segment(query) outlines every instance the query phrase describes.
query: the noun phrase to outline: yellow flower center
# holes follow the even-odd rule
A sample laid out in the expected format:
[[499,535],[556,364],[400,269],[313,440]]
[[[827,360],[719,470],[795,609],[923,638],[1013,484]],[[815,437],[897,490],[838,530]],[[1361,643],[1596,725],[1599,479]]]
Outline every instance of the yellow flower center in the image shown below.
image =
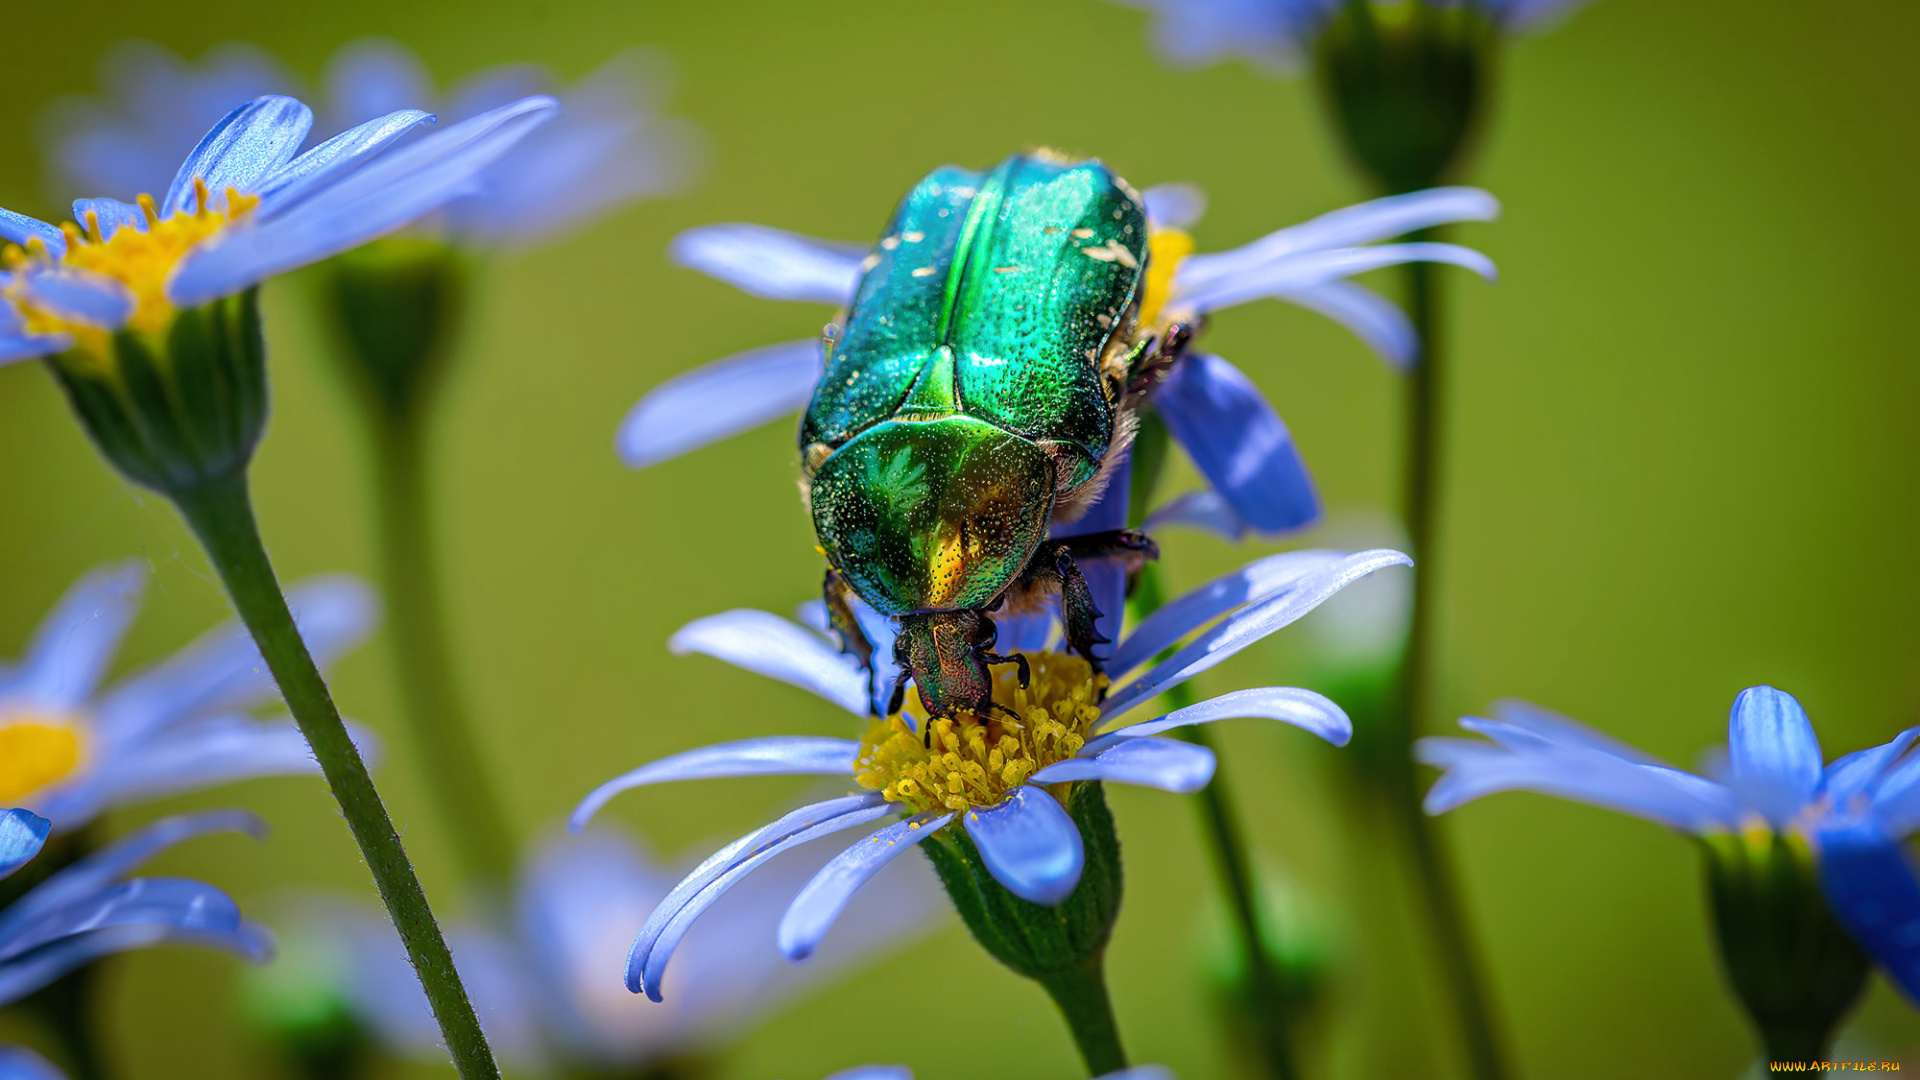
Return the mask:
[[1190,235],[1179,229],[1155,229],[1149,236],[1149,259],[1142,294],[1139,320],[1141,327],[1156,327],[1170,294],[1173,277],[1183,260],[1194,252],[1195,244]]
[[33,713],[0,715],[0,806],[15,806],[20,799],[64,778],[73,772],[82,760],[81,726],[71,717]]
[[[871,721],[855,763],[855,781],[916,812],[992,806],[1038,770],[1074,756],[1085,744],[1100,718],[1099,703],[1109,680],[1095,675],[1085,660],[1069,653],[1026,653],[1032,673],[1027,689],[1019,688],[1015,666],[995,667],[993,701],[1008,712],[996,709],[983,716],[965,712],[932,722],[929,736],[914,731],[901,716]],[[918,715],[925,715],[916,687],[909,695],[908,707]]]
[[[25,249],[10,244],[0,254],[0,269],[19,271],[60,267],[93,273],[119,282],[129,290],[136,301],[128,328],[158,337],[170,326],[175,312],[166,295],[166,285],[175,266],[187,252],[249,213],[260,200],[228,188],[223,206],[213,207],[205,183],[195,178],[195,212],[179,211],[164,219],[159,216],[154,199],[144,193],[136,199],[147,220],[145,232],[129,225],[121,228],[106,238],[96,214],[89,212],[85,224],[62,223],[68,246],[64,259],[55,260],[40,239],[32,240]],[[19,312],[28,332],[39,334],[69,333],[79,349],[105,364],[110,363],[110,331],[33,302],[18,281],[2,294]]]

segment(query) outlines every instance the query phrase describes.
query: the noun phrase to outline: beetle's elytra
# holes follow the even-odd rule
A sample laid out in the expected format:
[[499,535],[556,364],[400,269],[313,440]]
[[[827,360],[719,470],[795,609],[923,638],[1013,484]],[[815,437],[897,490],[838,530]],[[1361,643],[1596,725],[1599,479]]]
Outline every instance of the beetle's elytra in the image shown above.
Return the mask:
[[815,531],[831,565],[825,592],[844,647],[868,660],[872,650],[845,601],[847,588],[901,625],[894,653],[902,669],[892,708],[912,678],[931,713],[984,712],[990,705],[988,663],[1015,661],[992,652],[996,632],[988,612],[1058,591],[1069,646],[1093,662],[1096,609],[1075,557],[1124,553],[1137,560],[1154,556],[1151,541],[1127,530],[1049,541],[1050,525],[1075,519],[1098,495],[1133,428],[1124,406],[1142,373],[1174,359],[1140,331],[1137,318],[1148,256],[1148,228],[1140,196],[1097,160],[1072,161],[1043,152],[1014,155],[985,174],[947,166],[928,175],[904,197],[871,255],[850,308],[828,335],[828,360],[800,427],[801,454]]

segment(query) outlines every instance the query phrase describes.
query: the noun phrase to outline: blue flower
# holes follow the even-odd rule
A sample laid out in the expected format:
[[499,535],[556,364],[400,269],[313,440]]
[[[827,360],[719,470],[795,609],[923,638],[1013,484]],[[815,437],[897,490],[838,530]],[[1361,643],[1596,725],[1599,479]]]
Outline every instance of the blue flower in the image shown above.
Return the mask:
[[[1263,297],[1287,300],[1338,320],[1396,367],[1415,363],[1420,346],[1408,320],[1392,302],[1345,278],[1363,271],[1418,260],[1454,263],[1492,278],[1494,266],[1479,252],[1449,244],[1375,242],[1448,222],[1492,219],[1499,210],[1494,198],[1474,188],[1444,188],[1387,198],[1339,210],[1228,251],[1196,255],[1183,229],[1199,217],[1205,200],[1190,184],[1150,188],[1142,197],[1154,232],[1140,325],[1159,328]],[[1223,358],[1194,350],[1153,391],[1152,406],[1219,496],[1206,509],[1240,527],[1272,533],[1299,527],[1318,517],[1319,500],[1287,427],[1250,379]],[[822,340],[811,338],[740,353],[679,376],[651,391],[626,415],[616,440],[620,455],[632,467],[644,467],[805,408],[824,367]],[[758,225],[730,224],[696,228],[675,239],[674,258],[761,298],[847,306],[863,274],[863,245],[820,241]]]
[[[480,71],[451,88],[435,111],[454,121],[482,113],[525,94],[551,92],[564,104],[560,115],[486,170],[483,186],[447,205],[444,225],[457,239],[494,244],[521,244],[545,239],[631,201],[678,190],[697,165],[699,132],[687,122],[657,114],[655,103],[664,96],[665,60],[637,49],[621,54],[566,90],[554,89],[552,75],[536,65],[512,65]],[[330,60],[326,80],[334,120],[342,124],[356,123],[410,103],[435,101],[431,80],[418,58],[398,42],[370,39],[346,45]]]
[[[108,808],[258,776],[318,773],[309,748],[291,720],[258,721],[244,711],[280,697],[250,637],[236,621],[217,628],[170,658],[103,689],[100,683],[137,608],[146,574],[137,561],[95,570],[73,586],[37,630],[20,662],[0,665],[0,804],[27,806],[65,831],[81,826]],[[377,617],[376,600],[366,585],[347,576],[313,579],[295,587],[287,598],[316,660],[325,665],[364,639]],[[370,737],[356,731],[356,741],[370,745]]]
[[267,95],[233,109],[209,131],[181,164],[161,199],[141,196],[136,205],[108,198],[79,199],[73,206],[76,224],[58,227],[0,209],[0,240],[10,241],[0,279],[0,362],[75,349],[111,367],[110,335],[127,328],[159,339],[172,324],[174,312],[242,292],[267,278],[330,256],[393,231],[478,188],[482,171],[559,108],[551,97],[524,98],[396,148],[395,142],[433,116],[407,108],[354,127],[300,154],[312,123],[312,112],[295,98]]
[[[271,957],[274,940],[264,928],[243,918],[231,898],[209,884],[180,878],[127,878],[123,876],[164,850],[184,840],[218,831],[237,831],[262,836],[265,828],[255,816],[226,810],[164,819],[56,872],[0,912],[0,1006],[18,1000],[69,971],[113,953],[165,944],[186,944],[223,949],[259,963]],[[49,821],[21,808],[0,812],[0,879],[10,875],[38,854],[51,830]],[[61,1074],[41,1058],[21,1048],[0,1046],[0,1076],[13,1080],[58,1078]]]
[[[888,822],[835,857],[799,891],[779,922],[777,946],[790,961],[808,958],[860,888],[892,859],[951,823],[961,823],[993,877],[1015,895],[1039,904],[1058,905],[1074,891],[1086,863],[1082,837],[1056,793],[1076,780],[1108,780],[1191,794],[1210,781],[1216,760],[1203,746],[1158,736],[1172,729],[1229,718],[1267,718],[1295,724],[1342,746],[1352,734],[1348,719],[1336,704],[1308,690],[1272,687],[1234,691],[1147,721],[1125,723],[1126,714],[1299,618],[1357,578],[1409,560],[1397,551],[1379,550],[1350,554],[1307,550],[1267,557],[1171,601],[1120,640],[1105,670],[1125,683],[1113,690],[1076,655],[1042,650],[1058,629],[1052,616],[1009,617],[1001,624],[1000,646],[1025,654],[1032,677],[1022,688],[1011,670],[999,673],[994,700],[1020,720],[952,718],[925,723],[914,692],[903,714],[870,721],[862,740],[790,735],[756,738],[695,749],[651,763],[606,783],[583,800],[571,819],[577,829],[621,790],[675,780],[778,774],[842,776],[855,782],[856,793],[804,806],[718,851],[678,884],[651,913],[629,953],[627,987],[661,1001],[663,973],[681,938],[711,904],[764,862],[795,845],[856,826]],[[871,715],[872,674],[853,665],[827,637],[822,608],[808,604],[803,626],[762,611],[735,610],[689,623],[669,643],[677,653],[702,652],[806,689],[864,719]],[[868,610],[860,615],[880,637],[876,657],[890,654],[887,623]]]
[[[862,899],[857,914],[862,933],[831,942],[823,953],[826,969],[794,969],[767,948],[787,898],[819,867],[819,859],[801,853],[780,861],[724,901],[720,918],[689,936],[674,976],[675,1000],[665,1009],[641,1007],[608,976],[606,959],[630,940],[638,913],[650,910],[667,895],[676,877],[622,833],[596,828],[581,837],[563,837],[542,846],[522,871],[510,934],[473,925],[451,927],[450,943],[491,1043],[503,1062],[531,1072],[582,1070],[626,1072],[704,1049],[837,968],[857,963],[869,952],[927,930],[935,893],[924,870],[891,874]],[[444,1058],[441,1036],[390,924],[373,911],[318,906],[307,915],[309,930],[333,959],[340,988],[354,1013],[390,1049],[409,1056]]]
[[[1230,58],[1242,58],[1266,68],[1288,69],[1310,53],[1321,28],[1338,13],[1346,0],[1117,0],[1150,11],[1154,17],[1152,33],[1157,49],[1169,62],[1183,66],[1199,66]],[[1467,6],[1478,10],[1502,31],[1518,33],[1537,27],[1577,6],[1585,0],[1407,0],[1441,8]]]
[[1711,779],[1680,770],[1571,720],[1521,702],[1502,703],[1492,719],[1464,718],[1460,725],[1493,741],[1430,736],[1417,744],[1419,760],[1446,770],[1425,799],[1428,812],[1441,813],[1487,794],[1509,790],[1535,791],[1613,809],[1701,836],[1758,830],[1804,838],[1816,857],[1823,891],[1833,914],[1915,1001],[1920,1001],[1920,879],[1900,839],[1920,829],[1920,755],[1909,754],[1920,728],[1907,729],[1886,744],[1847,754],[1826,765],[1811,723],[1795,698],[1770,686],[1745,689],[1733,703],[1725,762]]

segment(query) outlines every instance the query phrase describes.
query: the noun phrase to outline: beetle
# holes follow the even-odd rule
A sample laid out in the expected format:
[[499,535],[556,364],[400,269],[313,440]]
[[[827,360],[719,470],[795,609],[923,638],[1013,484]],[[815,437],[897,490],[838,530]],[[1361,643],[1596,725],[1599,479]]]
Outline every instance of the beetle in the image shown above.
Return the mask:
[[1133,570],[1158,553],[1148,536],[1126,529],[1049,540],[1050,526],[1075,521],[1100,497],[1135,428],[1133,410],[1156,375],[1177,360],[1190,334],[1186,326],[1143,332],[1139,316],[1149,254],[1147,218],[1139,194],[1100,162],[1040,152],[1014,154],[984,174],[948,165],[927,175],[903,198],[864,267],[852,304],[826,334],[826,362],[800,426],[802,488],[828,568],[822,590],[840,646],[872,670],[873,646],[854,617],[849,592],[899,623],[893,654],[899,668],[887,713],[897,712],[910,679],[934,718],[964,711],[983,717],[993,708],[989,664],[1015,663],[1026,686],[1025,659],[996,653],[993,612],[1023,612],[1058,594],[1066,645],[1098,669],[1099,611],[1078,563],[1083,558],[1121,556]]

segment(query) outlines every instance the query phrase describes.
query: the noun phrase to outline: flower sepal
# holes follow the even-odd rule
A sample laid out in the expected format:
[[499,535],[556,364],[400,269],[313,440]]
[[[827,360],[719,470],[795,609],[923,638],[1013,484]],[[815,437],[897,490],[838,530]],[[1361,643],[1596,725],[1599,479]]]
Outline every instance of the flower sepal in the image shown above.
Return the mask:
[[1801,835],[1758,826],[1737,832],[1714,832],[1701,837],[1707,856],[1707,882],[1718,945],[1727,977],[1761,1036],[1768,1059],[1784,1061],[1823,1060],[1836,1026],[1862,995],[1871,960],[1834,918],[1822,891],[1812,851]]
[[944,828],[923,842],[924,849],[957,912],[978,943],[993,957],[1017,973],[1046,985],[1099,962],[1119,913],[1123,888],[1119,843],[1100,781],[1083,781],[1067,785],[1065,805],[1084,842],[1085,866],[1073,892],[1057,906],[1045,906],[1017,897],[995,878],[965,828]]
[[1442,5],[1416,2],[1400,4],[1349,3],[1341,5],[1318,40],[1316,69],[1338,133],[1363,170],[1390,194],[1410,192],[1437,185],[1458,168],[1477,136],[1492,74],[1498,28],[1472,4]]
[[264,346],[255,287],[240,293],[175,313],[160,336],[129,327],[113,333],[102,347],[80,345],[50,357],[50,364],[81,422],[104,455],[129,480],[171,496],[240,474],[250,461],[264,429],[268,407]]
[[334,258],[325,266],[324,302],[340,336],[342,347],[335,351],[368,408],[382,421],[403,424],[414,422],[441,379],[465,305],[469,275],[468,260],[452,246],[430,238],[389,237]]

